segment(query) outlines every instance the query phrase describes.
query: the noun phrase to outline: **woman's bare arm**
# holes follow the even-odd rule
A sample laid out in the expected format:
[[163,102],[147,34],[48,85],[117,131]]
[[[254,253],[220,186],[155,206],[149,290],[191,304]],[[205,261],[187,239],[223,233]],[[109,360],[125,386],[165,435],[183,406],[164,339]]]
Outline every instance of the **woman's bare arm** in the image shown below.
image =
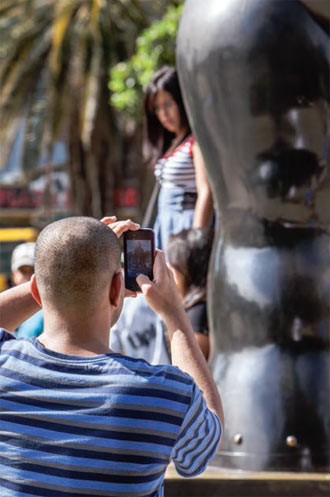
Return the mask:
[[198,143],[194,141],[192,148],[196,179],[197,197],[194,214],[193,225],[194,228],[209,228],[211,222],[213,211],[213,203],[212,194],[207,175],[204,160],[201,152]]

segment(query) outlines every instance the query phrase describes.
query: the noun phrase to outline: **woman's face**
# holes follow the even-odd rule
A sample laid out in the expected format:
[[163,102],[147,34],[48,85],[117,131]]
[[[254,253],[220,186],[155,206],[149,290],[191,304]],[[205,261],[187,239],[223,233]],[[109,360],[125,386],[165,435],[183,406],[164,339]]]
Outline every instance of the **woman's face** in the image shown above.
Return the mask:
[[170,93],[166,91],[160,90],[156,95],[154,101],[154,110],[155,114],[162,126],[171,132],[175,134],[179,134],[186,128],[182,125],[179,107],[175,101]]

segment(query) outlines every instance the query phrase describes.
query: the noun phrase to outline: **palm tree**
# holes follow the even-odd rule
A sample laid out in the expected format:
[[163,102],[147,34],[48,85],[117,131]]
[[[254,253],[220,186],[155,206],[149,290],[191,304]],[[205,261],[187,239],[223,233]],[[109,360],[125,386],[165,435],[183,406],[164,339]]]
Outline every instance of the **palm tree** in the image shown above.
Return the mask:
[[[148,1],[130,0],[14,0],[1,0],[0,7],[0,143],[4,153],[6,140],[9,144],[18,117],[35,115],[38,126],[30,127],[34,133],[32,142],[50,154],[51,147],[60,136],[64,137],[68,147],[68,169],[71,177],[72,197],[77,213],[99,217],[113,210],[113,186],[121,174],[120,165],[121,141],[115,113],[109,105],[108,72],[110,67],[133,52],[135,40],[139,32],[150,23],[151,18],[164,7],[165,1],[154,2],[154,8]],[[28,160],[26,168],[30,167]]]

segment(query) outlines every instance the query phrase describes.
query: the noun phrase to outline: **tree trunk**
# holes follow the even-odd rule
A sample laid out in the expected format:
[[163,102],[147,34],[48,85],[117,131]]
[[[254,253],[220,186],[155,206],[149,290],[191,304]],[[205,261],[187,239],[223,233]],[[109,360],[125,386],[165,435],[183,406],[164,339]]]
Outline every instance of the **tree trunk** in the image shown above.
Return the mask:
[[72,199],[75,214],[91,216],[97,218],[110,214],[114,212],[113,197],[114,187],[120,176],[120,162],[119,158],[120,142],[120,136],[115,126],[111,110],[108,103],[108,92],[105,84],[101,89],[101,96],[97,107],[93,131],[89,147],[84,146],[79,134],[80,118],[79,110],[77,106],[70,123],[69,138],[69,170],[71,178]]

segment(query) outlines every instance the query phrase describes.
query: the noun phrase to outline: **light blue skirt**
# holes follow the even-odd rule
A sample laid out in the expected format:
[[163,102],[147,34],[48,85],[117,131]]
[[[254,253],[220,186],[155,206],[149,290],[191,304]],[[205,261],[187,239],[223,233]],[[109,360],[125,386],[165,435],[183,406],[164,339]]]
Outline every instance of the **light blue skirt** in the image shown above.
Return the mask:
[[177,233],[184,229],[190,229],[193,224],[194,210],[197,194],[193,193],[188,193],[180,188],[161,188],[159,192],[157,207],[157,215],[154,227],[156,248],[166,251],[166,248],[169,236]]

